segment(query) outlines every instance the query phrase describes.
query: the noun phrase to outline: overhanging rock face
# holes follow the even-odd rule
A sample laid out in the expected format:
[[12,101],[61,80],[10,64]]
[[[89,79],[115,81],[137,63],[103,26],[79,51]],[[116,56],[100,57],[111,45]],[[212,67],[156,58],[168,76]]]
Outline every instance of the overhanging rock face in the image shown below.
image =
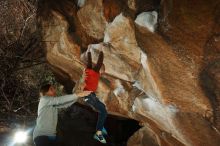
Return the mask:
[[105,124],[106,129],[108,132],[107,140],[107,144],[102,144],[94,139],[93,140],[93,136],[96,131],[95,126],[96,128],[97,114],[92,109],[84,105],[83,105],[76,103],[69,108],[61,114],[60,113],[58,126],[59,136],[62,146],[85,146],[89,145],[94,146],[126,146],[126,144],[130,136],[132,136],[134,132],[136,132],[140,127],[138,122],[134,120],[122,117],[112,115],[108,115]]
[[[212,0],[208,1],[204,0],[180,1],[179,0],[163,1],[149,1],[145,2],[140,6],[139,0],[124,0],[119,2],[116,0],[110,0],[99,1],[89,0],[83,1],[83,5],[77,6],[77,1],[72,2],[65,0],[61,2],[57,1],[51,1],[51,16],[49,20],[42,19],[40,22],[42,29],[42,37],[45,43],[46,53],[48,62],[55,68],[65,72],[72,81],[77,81],[81,77],[84,67],[85,55],[88,50],[91,51],[94,62],[96,62],[99,52],[102,50],[105,56],[104,61],[104,72],[99,83],[97,94],[101,100],[105,103],[109,112],[117,115],[121,115],[132,118],[143,123],[144,127],[135,133],[129,140],[128,146],[146,146],[150,144],[156,145],[167,146],[187,145],[188,146],[216,146],[220,145],[220,68],[220,2]],[[142,13],[153,10],[159,12],[158,19],[156,13]],[[138,23],[134,23],[137,16],[139,16]],[[138,25],[146,23],[148,25]],[[62,73],[60,77],[62,80]]]

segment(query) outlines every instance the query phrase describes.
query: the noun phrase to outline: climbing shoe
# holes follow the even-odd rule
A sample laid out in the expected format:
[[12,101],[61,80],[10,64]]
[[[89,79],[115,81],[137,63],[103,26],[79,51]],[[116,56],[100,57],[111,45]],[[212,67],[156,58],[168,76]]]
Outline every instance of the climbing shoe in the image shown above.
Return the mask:
[[94,134],[94,139],[95,139],[99,141],[104,144],[106,144],[106,141],[103,135],[101,133],[100,135]]
[[108,134],[107,130],[103,127],[102,132],[103,135],[108,135]]

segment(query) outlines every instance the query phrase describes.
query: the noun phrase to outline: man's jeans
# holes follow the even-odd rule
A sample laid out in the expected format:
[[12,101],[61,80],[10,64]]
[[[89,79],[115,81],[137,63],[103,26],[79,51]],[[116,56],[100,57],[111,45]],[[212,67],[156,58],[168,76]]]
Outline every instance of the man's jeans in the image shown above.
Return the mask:
[[94,108],[98,111],[98,119],[97,123],[96,130],[102,131],[102,130],[104,126],[105,120],[107,116],[107,112],[104,104],[101,102],[99,100],[96,96],[96,95],[94,92],[89,95],[84,97],[85,102]]
[[38,146],[58,146],[58,142],[56,138],[57,137],[43,136],[39,136],[35,138],[34,141],[35,145]]

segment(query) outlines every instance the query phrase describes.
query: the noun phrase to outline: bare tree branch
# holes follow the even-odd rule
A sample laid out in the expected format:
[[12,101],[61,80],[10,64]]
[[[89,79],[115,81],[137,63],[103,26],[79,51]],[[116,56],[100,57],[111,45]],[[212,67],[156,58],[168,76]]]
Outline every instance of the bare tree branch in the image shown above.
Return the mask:
[[20,110],[26,106],[30,105],[31,104],[39,102],[38,100],[27,104],[25,104],[22,106],[12,111],[16,112]]

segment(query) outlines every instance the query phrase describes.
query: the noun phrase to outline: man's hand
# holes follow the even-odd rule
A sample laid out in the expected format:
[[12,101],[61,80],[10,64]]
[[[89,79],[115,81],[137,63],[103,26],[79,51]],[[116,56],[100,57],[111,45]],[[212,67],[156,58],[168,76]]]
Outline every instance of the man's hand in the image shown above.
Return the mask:
[[83,91],[76,93],[76,96],[80,97],[84,97],[87,96],[93,92],[91,91]]
[[83,91],[86,85],[85,80],[85,79],[87,76],[85,72],[84,70],[82,76],[78,82],[77,81],[73,90],[74,93],[79,93]]

